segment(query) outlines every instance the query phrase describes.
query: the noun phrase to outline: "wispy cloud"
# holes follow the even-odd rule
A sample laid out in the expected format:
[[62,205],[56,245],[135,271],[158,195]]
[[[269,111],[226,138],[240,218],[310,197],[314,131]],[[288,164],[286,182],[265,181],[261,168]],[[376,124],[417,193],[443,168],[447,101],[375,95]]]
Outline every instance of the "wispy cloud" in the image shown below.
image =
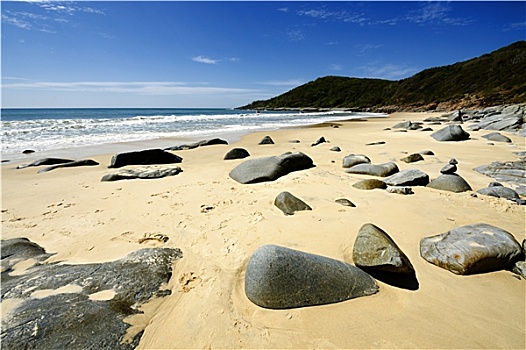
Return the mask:
[[359,54],[363,54],[369,51],[378,49],[384,46],[381,44],[360,44],[362,45],[357,45],[355,46]]
[[365,76],[369,78],[375,78],[382,79],[395,80],[405,78],[417,73],[418,69],[401,65],[391,64],[380,64],[376,62],[373,62],[366,66],[359,67],[359,69],[365,72]]
[[275,80],[260,82],[258,84],[273,86],[297,86],[303,84],[304,84],[305,81],[301,79],[291,79],[287,80]]
[[192,57],[192,61],[199,63],[210,64],[217,64],[218,60],[214,59],[199,55],[199,56]]
[[429,2],[423,4],[417,9],[410,12],[405,18],[409,22],[422,25],[427,24],[435,24],[458,25],[465,25],[473,23],[473,19],[466,17],[455,17],[451,14],[452,10],[450,6],[445,2]]
[[209,86],[205,84],[193,84],[182,82],[60,82],[38,81],[29,81],[22,78],[4,78],[4,80],[14,80],[13,82],[7,83],[2,83],[2,89],[35,90],[80,92],[125,93],[143,95],[177,95],[200,94],[237,93],[251,93],[258,92],[258,90],[252,89],[223,87],[217,86]]
[[299,16],[305,16],[318,19],[327,20],[332,20],[345,22],[350,23],[359,24],[363,24],[368,21],[364,14],[360,12],[353,13],[345,10],[331,11],[324,8],[312,8],[314,9],[302,10],[298,11]]
[[329,69],[333,71],[339,71],[343,70],[343,67],[341,65],[337,64],[331,64],[330,68]]

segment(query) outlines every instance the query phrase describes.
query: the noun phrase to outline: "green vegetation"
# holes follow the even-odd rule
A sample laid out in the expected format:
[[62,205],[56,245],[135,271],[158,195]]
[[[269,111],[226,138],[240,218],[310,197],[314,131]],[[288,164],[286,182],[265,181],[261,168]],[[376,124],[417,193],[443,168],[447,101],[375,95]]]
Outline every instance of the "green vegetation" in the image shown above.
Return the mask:
[[345,108],[363,110],[407,109],[421,109],[426,110],[456,108],[477,107],[509,103],[526,103],[526,41],[520,41],[513,44],[477,58],[447,66],[427,69],[409,78],[397,81],[330,76],[320,78],[293,89],[279,96],[263,101],[257,101],[239,108],[243,109],[312,108]]

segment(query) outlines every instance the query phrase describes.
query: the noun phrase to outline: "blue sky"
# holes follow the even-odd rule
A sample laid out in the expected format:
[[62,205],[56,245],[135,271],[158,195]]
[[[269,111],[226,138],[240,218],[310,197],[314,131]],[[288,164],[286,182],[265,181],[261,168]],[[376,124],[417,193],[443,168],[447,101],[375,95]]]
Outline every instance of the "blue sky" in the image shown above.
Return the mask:
[[477,57],[526,38],[526,1],[504,2],[422,2],[336,1],[330,2],[298,1],[286,2],[268,1],[192,2],[78,1],[1,1],[2,107],[235,107],[275,96],[319,77],[330,75],[397,80],[409,77],[427,68],[447,65]]

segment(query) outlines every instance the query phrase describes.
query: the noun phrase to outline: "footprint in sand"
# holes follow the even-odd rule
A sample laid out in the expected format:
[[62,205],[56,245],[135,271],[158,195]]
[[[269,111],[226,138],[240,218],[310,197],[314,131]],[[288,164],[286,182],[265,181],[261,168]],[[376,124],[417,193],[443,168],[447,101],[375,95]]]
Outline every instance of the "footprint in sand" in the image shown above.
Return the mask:
[[178,280],[181,287],[181,291],[185,293],[186,293],[193,289],[198,285],[201,283],[201,278],[198,276],[193,272],[182,273]]

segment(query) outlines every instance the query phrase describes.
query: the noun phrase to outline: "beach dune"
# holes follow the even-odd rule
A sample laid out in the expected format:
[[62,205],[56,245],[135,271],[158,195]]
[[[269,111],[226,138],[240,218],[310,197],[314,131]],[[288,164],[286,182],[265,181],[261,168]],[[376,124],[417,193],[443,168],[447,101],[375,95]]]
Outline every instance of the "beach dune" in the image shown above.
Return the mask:
[[[385,118],[322,124],[316,126],[252,133],[233,144],[208,146],[173,152],[183,159],[180,174],[159,179],[101,182],[101,177],[116,170],[107,168],[113,155],[101,148],[88,157],[99,162],[99,166],[57,169],[39,174],[37,168],[15,169],[16,164],[2,164],[2,239],[25,237],[54,254],[45,261],[78,264],[113,261],[144,247],[180,248],[184,257],[174,263],[172,277],[165,288],[171,290],[170,295],[154,299],[138,307],[143,312],[126,318],[130,338],[143,330],[138,349],[211,348],[336,348],[340,349],[393,348],[525,348],[525,281],[509,271],[459,276],[429,263],[419,256],[419,243],[422,238],[439,234],[464,225],[486,223],[509,231],[519,243],[525,238],[525,207],[505,199],[473,194],[495,180],[472,169],[491,162],[517,160],[516,152],[525,151],[524,138],[506,132],[512,143],[490,142],[482,137],[487,131],[470,131],[470,140],[458,142],[439,142],[431,137],[430,132],[415,130],[400,132],[385,129],[404,121],[420,121],[438,113],[397,113]],[[414,266],[417,286],[410,289],[394,286],[378,280],[379,292],[373,295],[331,304],[280,310],[264,309],[252,303],[244,293],[245,268],[252,253],[261,246],[271,244],[319,255],[353,264],[352,249],[360,227],[370,222],[388,233]],[[474,191],[455,193],[415,185],[412,195],[402,195],[379,189],[362,191],[351,185],[372,176],[346,173],[342,165],[342,158],[350,153],[367,155],[375,165],[394,161],[401,170],[416,168],[435,179],[452,158],[457,160],[457,174],[463,177]],[[314,167],[290,173],[274,181],[249,184],[238,183],[228,175],[237,165],[249,159],[281,155],[286,152],[301,152],[313,159]],[[313,209],[286,215],[274,205],[275,197],[286,190],[306,203]],[[234,147],[246,148],[250,158],[235,160],[223,160],[224,155]],[[415,163],[405,163],[399,159],[428,149],[434,153]],[[16,311],[16,304],[2,301],[2,317]],[[266,134],[272,137],[274,144],[257,145]],[[334,201],[343,198],[350,200],[356,207],[344,206]],[[322,135],[328,142],[312,145]],[[144,239],[161,235],[168,240]],[[24,264],[19,264],[17,273],[24,273]],[[337,145],[342,152],[330,150]]]

